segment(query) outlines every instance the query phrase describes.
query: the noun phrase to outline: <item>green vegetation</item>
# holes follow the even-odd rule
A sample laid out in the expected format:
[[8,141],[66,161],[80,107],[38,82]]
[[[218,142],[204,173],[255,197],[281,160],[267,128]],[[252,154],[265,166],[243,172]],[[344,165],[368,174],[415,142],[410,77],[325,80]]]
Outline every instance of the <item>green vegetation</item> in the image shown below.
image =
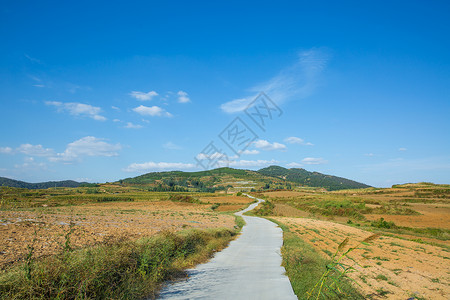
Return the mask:
[[295,168],[287,169],[282,167],[276,166],[272,166],[258,170],[258,173],[265,175],[279,178],[283,178],[285,180],[293,182],[298,183],[304,186],[317,187],[322,187],[330,191],[334,190],[351,189],[368,188],[370,186],[347,179],[339,177],[328,175],[323,174],[316,172],[310,172],[300,168]]
[[0,299],[101,299],[132,299],[148,297],[154,298],[159,285],[163,281],[177,276],[187,267],[206,260],[215,252],[226,246],[236,233],[227,229],[203,230],[195,230],[191,229],[177,233],[165,232],[155,236],[134,241],[120,241],[108,244],[75,251],[65,251],[59,255],[48,257],[38,261],[34,261],[30,258],[24,266],[15,267],[0,274]]
[[[283,259],[282,263],[286,270],[286,273],[290,280],[294,291],[299,299],[308,299],[308,292],[312,291],[317,283],[322,280],[323,274],[329,270],[331,261],[324,258],[314,250],[314,248],[292,232],[284,224],[271,220],[280,226],[283,230],[283,246],[281,250]],[[325,299],[365,299],[352,286],[349,280],[345,277],[340,277],[339,288],[338,293],[327,293]]]
[[70,180],[62,181],[53,181],[37,183],[29,183],[17,180],[15,180],[3,177],[0,177],[0,186],[4,186],[20,188],[35,189],[43,189],[59,187],[78,187],[83,185],[87,183],[82,183]]
[[371,226],[374,227],[379,228],[383,228],[387,229],[396,228],[396,225],[392,222],[385,221],[384,218],[380,218],[379,220],[373,221],[371,222]]
[[265,200],[267,201],[261,203],[257,208],[255,208],[253,213],[258,216],[266,216],[273,215],[273,210],[275,207],[273,203],[269,201]]

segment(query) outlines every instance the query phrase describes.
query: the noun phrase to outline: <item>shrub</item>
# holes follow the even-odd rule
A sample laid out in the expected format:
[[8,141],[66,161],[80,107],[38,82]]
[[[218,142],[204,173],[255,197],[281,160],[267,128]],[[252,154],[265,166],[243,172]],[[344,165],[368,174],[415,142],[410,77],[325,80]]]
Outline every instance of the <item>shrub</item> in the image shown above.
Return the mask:
[[379,220],[373,221],[372,220],[371,225],[372,227],[381,228],[389,229],[393,228],[397,228],[397,226],[393,223],[395,222],[389,221],[385,221],[384,218],[380,218]]

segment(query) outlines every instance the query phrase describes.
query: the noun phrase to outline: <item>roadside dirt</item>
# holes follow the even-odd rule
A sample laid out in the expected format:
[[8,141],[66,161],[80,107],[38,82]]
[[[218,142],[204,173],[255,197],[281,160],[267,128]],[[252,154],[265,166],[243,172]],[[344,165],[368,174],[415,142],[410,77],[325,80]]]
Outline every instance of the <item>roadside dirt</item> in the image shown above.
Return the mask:
[[[448,299],[450,295],[450,278],[448,269],[450,256],[450,251],[444,248],[383,236],[373,242],[370,246],[362,245],[349,256],[359,264],[354,266],[357,271],[348,275],[360,284],[359,288],[367,297],[377,299],[381,293],[386,293],[386,297],[390,299],[407,299],[411,297],[421,297],[427,299]],[[327,221],[299,218],[274,217],[276,220],[289,226],[291,231],[294,232],[311,245],[325,257],[330,258],[330,254],[334,253],[341,242],[346,238],[350,238],[349,246],[353,246],[372,234],[372,233],[353,227]],[[344,262],[353,265],[351,260]]]
[[37,258],[61,252],[69,237],[70,247],[75,248],[83,247],[125,238],[134,239],[145,236],[149,236],[163,230],[177,231],[186,228],[214,228],[223,227],[232,228],[235,224],[233,216],[219,214],[211,211],[209,205],[202,205],[187,203],[165,201],[157,202],[122,202],[91,204],[79,206],[42,208],[26,211],[0,211],[0,269],[16,263],[22,261],[30,251],[30,247],[34,247],[33,257]]

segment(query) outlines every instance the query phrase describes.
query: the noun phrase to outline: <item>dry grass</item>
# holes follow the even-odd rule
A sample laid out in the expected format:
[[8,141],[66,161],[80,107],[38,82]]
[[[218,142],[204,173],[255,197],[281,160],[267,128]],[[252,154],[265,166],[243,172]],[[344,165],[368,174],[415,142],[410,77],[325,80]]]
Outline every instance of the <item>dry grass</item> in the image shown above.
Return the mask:
[[37,229],[37,240],[35,246],[34,256],[39,257],[57,253],[62,249],[64,242],[64,236],[69,228],[69,224],[74,223],[74,231],[72,235],[72,243],[75,248],[81,248],[123,238],[132,239],[137,239],[144,236],[151,236],[163,230],[177,231],[188,228],[233,228],[235,219],[231,216],[217,213],[210,210],[210,205],[203,205],[179,202],[161,201],[141,201],[137,202],[118,202],[96,203],[74,206],[44,207],[28,210],[23,209],[0,211],[0,218],[1,222],[0,231],[0,269],[23,260],[34,237]]
[[[356,250],[351,254],[351,258],[358,262],[361,266],[355,266],[357,272],[350,274],[350,277],[358,282],[366,296],[375,296],[382,290],[390,292],[389,299],[406,299],[415,293],[419,296],[428,299],[444,299],[450,295],[450,280],[448,272],[448,262],[450,258],[450,251],[444,248],[390,237],[382,237],[369,246],[364,246],[361,250]],[[371,235],[372,233],[353,227],[326,221],[298,218],[289,218],[275,217],[276,220],[286,225],[294,233],[310,245],[325,258],[329,258],[331,254],[335,252],[338,246],[344,239],[348,238],[354,243]],[[376,279],[380,273],[387,277],[388,281]],[[346,263],[352,263],[347,259]]]

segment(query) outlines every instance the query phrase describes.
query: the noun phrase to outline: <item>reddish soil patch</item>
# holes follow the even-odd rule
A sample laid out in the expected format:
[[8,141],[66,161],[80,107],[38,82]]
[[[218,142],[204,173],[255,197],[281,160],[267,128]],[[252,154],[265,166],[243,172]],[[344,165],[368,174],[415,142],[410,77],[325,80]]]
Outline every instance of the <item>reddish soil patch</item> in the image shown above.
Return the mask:
[[34,257],[46,256],[60,252],[66,241],[65,236],[72,227],[73,231],[70,235],[71,246],[75,248],[87,246],[122,238],[135,239],[144,236],[149,236],[163,230],[178,230],[189,227],[202,228],[213,228],[224,227],[231,228],[235,225],[233,216],[218,214],[209,210],[210,206],[187,203],[164,201],[159,202],[122,202],[91,204],[82,206],[42,208],[29,211],[0,211],[0,269],[23,260],[29,250],[29,246],[34,245]]
[[221,205],[214,211],[221,212],[229,212],[238,210],[242,210],[246,208],[248,206],[246,205]]
[[200,201],[207,203],[216,204],[244,204],[253,202],[254,200],[248,197],[244,196],[219,196],[217,197],[204,197],[200,198]]

